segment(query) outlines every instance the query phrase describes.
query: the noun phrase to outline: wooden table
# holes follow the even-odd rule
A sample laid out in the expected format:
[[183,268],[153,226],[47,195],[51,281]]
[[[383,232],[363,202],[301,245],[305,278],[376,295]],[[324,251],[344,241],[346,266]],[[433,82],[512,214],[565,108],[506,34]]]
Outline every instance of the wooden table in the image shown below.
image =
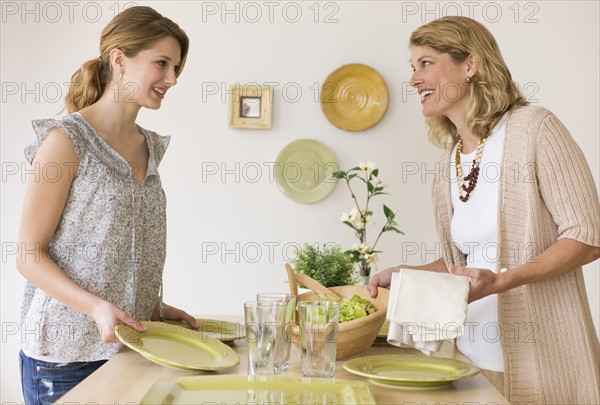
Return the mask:
[[[124,349],[98,370],[59,400],[57,404],[137,404],[157,379],[182,376],[204,375],[247,374],[247,348],[244,341],[236,341],[232,346],[240,357],[240,364],[232,369],[216,372],[185,371],[173,369],[154,363],[128,348]],[[479,374],[477,376],[434,389],[416,389],[390,388],[369,384],[373,396],[378,404],[401,405],[420,405],[433,404],[464,405],[507,404],[508,402],[488,381],[483,375]],[[356,356],[391,354],[417,354],[416,350],[402,349],[384,343],[374,345],[367,351]],[[300,350],[292,344],[291,364],[285,375],[300,376]],[[351,379],[368,381],[364,378],[350,373],[343,369],[343,363],[353,357],[336,361],[335,379]],[[437,356],[465,360],[451,344],[445,344],[441,352]],[[207,318],[234,321],[232,316],[207,317]]]

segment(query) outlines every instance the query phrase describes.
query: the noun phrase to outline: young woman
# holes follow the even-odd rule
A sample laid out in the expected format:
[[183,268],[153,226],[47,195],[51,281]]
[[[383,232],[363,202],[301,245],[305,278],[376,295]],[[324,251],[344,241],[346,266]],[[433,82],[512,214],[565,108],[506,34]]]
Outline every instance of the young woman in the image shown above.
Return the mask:
[[[45,119],[32,122],[39,140],[26,149],[26,156],[40,175],[28,182],[19,235],[20,254],[16,266],[27,279],[22,315],[23,327],[28,331],[20,355],[23,392],[27,405],[53,403],[122,348],[114,334],[115,325],[125,323],[140,331],[147,330],[138,320],[182,319],[197,327],[195,318],[162,302],[162,277],[166,244],[166,202],[157,168],[170,140],[135,124],[140,108],[158,109],[183,70],[189,45],[188,38],[178,25],[148,7],[132,7],[117,15],[102,32],[99,57],[87,62],[73,75],[66,103],[69,115],[59,119]],[[49,169],[60,175],[45,176]]]
[[434,212],[443,255],[435,262],[421,266],[398,266],[375,275],[369,285],[372,296],[376,295],[376,286],[390,287],[391,273],[402,267],[453,273],[470,278],[469,306],[465,333],[457,343],[459,350],[469,358],[512,403],[545,404],[600,404],[600,349],[587,302],[581,266],[600,258],[600,208],[593,178],[584,156],[563,124],[547,109],[529,106],[512,79],[494,37],[482,24],[464,17],[445,17],[422,26],[413,33],[410,40],[413,72],[411,83],[419,92],[430,138],[436,145],[444,147],[433,189]]

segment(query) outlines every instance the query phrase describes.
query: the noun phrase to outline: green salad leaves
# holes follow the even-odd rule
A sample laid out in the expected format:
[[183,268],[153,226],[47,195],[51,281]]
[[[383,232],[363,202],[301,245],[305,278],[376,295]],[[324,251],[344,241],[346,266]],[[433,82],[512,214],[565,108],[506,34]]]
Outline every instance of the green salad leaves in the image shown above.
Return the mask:
[[320,300],[336,301],[340,301],[340,323],[341,323],[361,318],[376,312],[374,306],[367,300],[357,295],[353,295],[350,299],[344,298],[340,300],[325,297],[320,295]]

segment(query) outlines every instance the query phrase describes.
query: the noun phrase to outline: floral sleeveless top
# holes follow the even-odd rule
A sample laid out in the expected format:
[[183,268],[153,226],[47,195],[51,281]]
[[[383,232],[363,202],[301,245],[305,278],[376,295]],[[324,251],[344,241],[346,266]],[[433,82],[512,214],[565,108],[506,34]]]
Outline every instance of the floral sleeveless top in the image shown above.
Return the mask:
[[[39,147],[51,128],[58,127],[71,142],[79,162],[63,213],[49,247],[50,258],[79,286],[107,301],[139,320],[149,320],[158,301],[162,283],[162,275],[166,252],[166,200],[157,168],[167,148],[170,138],[139,128],[146,138],[149,154],[147,174],[143,182],[138,185],[132,180],[132,169],[126,160],[106,143],[80,114],[75,113],[59,119],[45,119],[32,121],[38,140],[25,149],[26,158],[31,163]],[[122,348],[121,344],[105,344],[97,325],[90,317],[59,302],[31,283],[27,281],[22,310],[23,343],[21,348],[30,357],[44,358],[62,362],[107,360]]]

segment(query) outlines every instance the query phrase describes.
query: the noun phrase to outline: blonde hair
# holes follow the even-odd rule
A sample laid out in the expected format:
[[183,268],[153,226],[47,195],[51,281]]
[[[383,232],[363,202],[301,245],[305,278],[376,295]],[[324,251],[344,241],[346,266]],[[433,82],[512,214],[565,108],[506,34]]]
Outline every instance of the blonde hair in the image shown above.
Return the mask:
[[[513,81],[509,70],[504,61],[497,43],[491,32],[480,23],[472,19],[458,16],[448,16],[433,21],[422,26],[413,32],[410,38],[410,46],[425,46],[433,49],[438,52],[449,54],[456,63],[461,63],[470,55],[475,56],[477,63],[477,71],[471,78],[469,83],[470,93],[466,117],[468,126],[475,135],[481,138],[486,137],[494,126],[506,112],[517,106],[528,105],[527,101],[517,86]],[[455,126],[450,119],[445,116],[426,117],[429,137],[432,143],[440,147],[445,147],[449,142],[448,136],[452,138],[453,143],[458,141],[459,135]]]
[[133,57],[140,51],[151,48],[156,42],[165,37],[172,37],[179,42],[181,49],[181,62],[176,71],[176,77],[180,75],[184,67],[189,47],[189,39],[183,30],[175,23],[150,7],[140,6],[128,8],[115,16],[102,32],[100,44],[100,57],[87,61],[72,75],[69,90],[65,98],[65,105],[69,113],[76,112],[96,102],[101,97],[112,77],[110,61],[110,52],[114,49],[119,49],[129,58]]

